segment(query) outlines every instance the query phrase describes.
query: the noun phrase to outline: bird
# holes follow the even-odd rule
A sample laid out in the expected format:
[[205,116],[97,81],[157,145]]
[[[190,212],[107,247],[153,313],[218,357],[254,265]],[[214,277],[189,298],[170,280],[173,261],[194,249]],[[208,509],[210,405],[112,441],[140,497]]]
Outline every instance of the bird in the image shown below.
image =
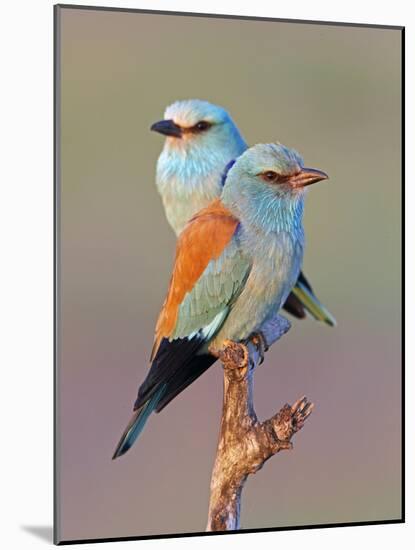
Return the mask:
[[[163,119],[153,124],[150,129],[167,137],[157,162],[156,173],[156,186],[161,197],[167,219],[177,236],[181,233],[187,222],[198,212],[221,194],[226,174],[235,161],[248,147],[238,128],[227,111],[223,108],[206,101],[197,99],[175,101],[166,108]],[[304,319],[307,312],[315,319],[331,326],[337,325],[335,318],[316,296],[306,276],[301,272],[285,302],[282,307],[296,318]]]
[[243,343],[253,334],[260,333],[261,325],[273,317],[287,298],[298,277],[302,265],[304,248],[303,212],[305,194],[309,185],[327,179],[328,175],[323,171],[305,167],[302,158],[296,151],[278,143],[255,145],[240,155],[228,173],[220,197],[192,217],[178,237],[174,265],[166,298],[157,321],[149,371],[138,391],[133,414],[115,450],[113,459],[125,454],[137,439],[152,411],[159,412],[174,398],[211,366],[230,342]]

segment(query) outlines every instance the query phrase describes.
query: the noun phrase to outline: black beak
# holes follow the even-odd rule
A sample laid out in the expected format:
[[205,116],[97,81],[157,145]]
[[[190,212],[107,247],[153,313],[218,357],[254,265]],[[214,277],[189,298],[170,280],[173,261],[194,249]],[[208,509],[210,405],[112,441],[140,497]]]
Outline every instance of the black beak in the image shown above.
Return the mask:
[[320,170],[309,168],[303,168],[300,172],[293,176],[289,177],[289,183],[294,187],[303,187],[328,179],[329,176],[324,172]]
[[176,137],[178,138],[182,137],[182,131],[181,127],[175,124],[173,120],[162,120],[155,123],[150,127],[150,130],[155,131],[161,134],[172,137]]

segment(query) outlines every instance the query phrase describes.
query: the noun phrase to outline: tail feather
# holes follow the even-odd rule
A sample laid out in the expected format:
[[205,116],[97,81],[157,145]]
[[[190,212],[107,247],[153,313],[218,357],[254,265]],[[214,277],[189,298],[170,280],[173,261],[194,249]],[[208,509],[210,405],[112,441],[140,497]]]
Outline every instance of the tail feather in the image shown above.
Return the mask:
[[165,389],[165,385],[162,385],[148,400],[135,410],[132,417],[120,439],[112,458],[114,459],[120,457],[128,451],[134,443],[142,431],[150,415],[156,408],[163,395]]
[[299,278],[292,292],[300,301],[304,307],[316,320],[324,322],[331,326],[336,326],[336,321],[334,317],[317,298],[313,293],[308,285],[304,284]]

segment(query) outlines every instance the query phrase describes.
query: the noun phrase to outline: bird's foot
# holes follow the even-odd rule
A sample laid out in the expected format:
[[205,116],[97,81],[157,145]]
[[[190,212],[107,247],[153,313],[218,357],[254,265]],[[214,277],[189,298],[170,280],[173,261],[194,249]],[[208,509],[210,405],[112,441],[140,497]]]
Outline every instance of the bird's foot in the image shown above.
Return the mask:
[[257,348],[260,358],[259,364],[262,364],[264,360],[265,352],[268,351],[269,347],[263,334],[261,331],[257,331],[250,336],[249,341]]

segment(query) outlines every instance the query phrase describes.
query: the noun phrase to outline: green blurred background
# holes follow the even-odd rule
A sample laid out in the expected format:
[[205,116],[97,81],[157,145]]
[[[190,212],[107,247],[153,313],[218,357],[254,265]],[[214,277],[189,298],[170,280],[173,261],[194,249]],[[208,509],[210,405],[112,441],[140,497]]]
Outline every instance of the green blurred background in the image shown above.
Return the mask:
[[60,531],[62,540],[204,531],[206,523],[210,480],[218,435],[222,395],[221,367],[215,366],[160,415],[153,416],[137,445],[124,458],[111,462],[111,455],[129,417],[138,385],[146,374],[155,321],[164,298],[171,269],[175,240],[165,218],[154,183],[155,164],[163,144],[162,137],[148,131],[151,124],[162,117],[165,106],[177,99],[203,98],[228,108],[249,143],[279,141],[300,151],[307,164],[328,171],[331,180],[313,188],[307,199],[305,222],[307,245],[304,268],[317,293],[339,320],[335,330],[309,320],[293,323],[292,331],[272,348],[255,377],[255,405],[260,418],[268,417],[284,404],[306,394],[317,406],[305,429],[294,440],[294,451],[279,454],[246,483],[242,507],[242,527],[248,528],[393,519],[400,517],[401,484],[401,349],[400,260],[401,142],[400,31],[396,30],[79,10],[61,9],[61,344],[59,390],[59,453]]

